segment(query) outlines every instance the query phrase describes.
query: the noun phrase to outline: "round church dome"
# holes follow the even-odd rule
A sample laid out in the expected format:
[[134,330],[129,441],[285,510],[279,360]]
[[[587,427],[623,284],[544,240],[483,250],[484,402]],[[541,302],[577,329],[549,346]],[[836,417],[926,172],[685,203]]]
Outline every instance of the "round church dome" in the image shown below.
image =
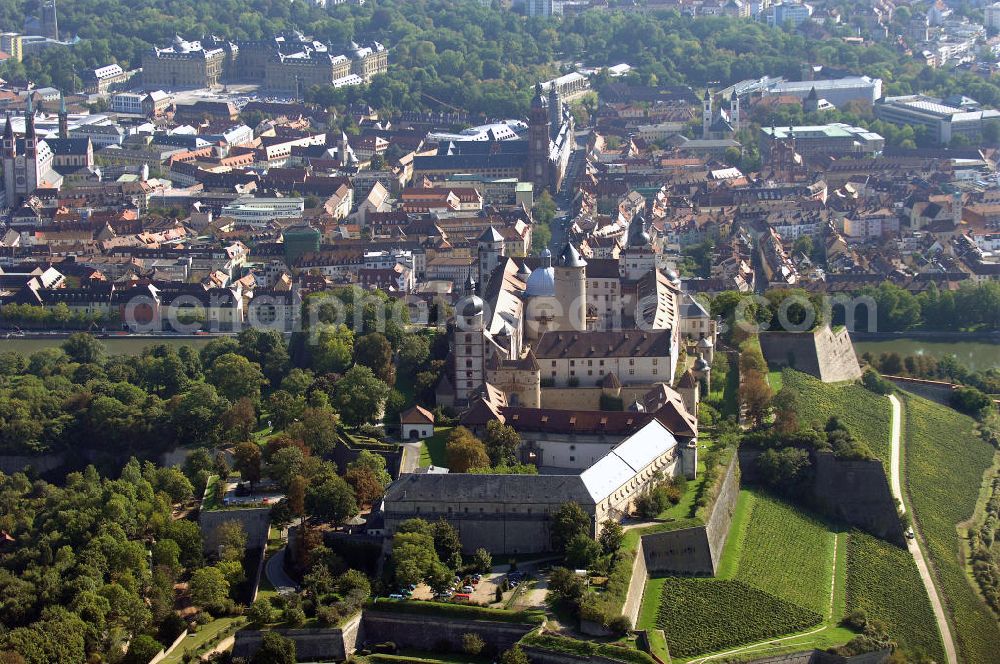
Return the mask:
[[554,269],[550,266],[546,267],[539,267],[532,271],[526,282],[525,295],[529,297],[544,296],[553,296],[555,293]]
[[465,317],[474,317],[480,315],[483,311],[484,307],[484,303],[483,299],[476,295],[472,295],[460,301],[458,311],[459,315]]

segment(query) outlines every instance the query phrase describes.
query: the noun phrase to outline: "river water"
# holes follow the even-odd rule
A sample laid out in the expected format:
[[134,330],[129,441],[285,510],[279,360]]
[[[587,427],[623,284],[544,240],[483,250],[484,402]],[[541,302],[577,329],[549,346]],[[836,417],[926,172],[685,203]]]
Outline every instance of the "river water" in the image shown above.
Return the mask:
[[1000,368],[1000,344],[982,340],[970,341],[955,341],[931,340],[916,338],[899,338],[886,340],[854,340],[854,346],[859,357],[867,352],[875,356],[885,353],[896,352],[901,356],[926,354],[938,357],[953,355],[964,365],[974,371],[982,371],[992,368]]

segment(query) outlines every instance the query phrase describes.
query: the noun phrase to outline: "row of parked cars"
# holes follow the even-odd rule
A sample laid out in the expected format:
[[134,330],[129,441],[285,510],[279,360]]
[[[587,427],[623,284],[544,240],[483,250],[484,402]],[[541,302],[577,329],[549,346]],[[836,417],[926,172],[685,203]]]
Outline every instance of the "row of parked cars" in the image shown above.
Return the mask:
[[[473,592],[482,579],[482,574],[474,574],[464,579],[455,575],[453,582],[453,587],[435,594],[434,598],[439,600],[464,601],[470,601]],[[413,593],[416,589],[416,585],[411,585],[407,587],[402,588],[396,593],[389,595],[389,599],[398,600],[403,600],[412,597]]]

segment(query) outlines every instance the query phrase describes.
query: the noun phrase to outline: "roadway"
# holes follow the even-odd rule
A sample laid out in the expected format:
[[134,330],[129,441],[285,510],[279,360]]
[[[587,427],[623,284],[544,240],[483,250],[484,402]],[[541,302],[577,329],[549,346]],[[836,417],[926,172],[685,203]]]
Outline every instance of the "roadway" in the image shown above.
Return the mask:
[[[919,543],[921,537],[915,520],[911,519],[915,538],[906,540],[908,550],[913,557],[922,581],[931,602],[937,625],[944,645],[947,664],[957,664],[957,656],[953,638],[940,597],[934,583],[929,567]],[[890,484],[893,496],[900,502],[900,511],[905,514],[907,510],[900,479],[901,459],[902,454],[901,445],[901,405],[897,395],[888,395],[892,406],[891,429]]]

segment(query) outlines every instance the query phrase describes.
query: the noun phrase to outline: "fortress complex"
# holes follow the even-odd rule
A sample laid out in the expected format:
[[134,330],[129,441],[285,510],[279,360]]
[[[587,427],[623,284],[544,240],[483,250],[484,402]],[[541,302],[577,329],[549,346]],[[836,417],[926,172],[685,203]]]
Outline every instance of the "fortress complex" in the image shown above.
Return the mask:
[[634,432],[583,470],[553,470],[546,474],[528,475],[436,474],[406,474],[388,487],[383,504],[386,530],[392,534],[404,520],[417,517],[433,521],[443,517],[459,530],[464,552],[470,553],[481,547],[495,554],[537,553],[551,550],[550,518],[564,502],[574,501],[590,516],[590,534],[597,538],[604,520],[619,520],[630,511],[635,499],[658,477],[671,477],[696,464],[696,446],[682,446],[670,430],[655,416],[636,417]]
[[169,47],[152,49],[143,57],[143,82],[146,87],[158,87],[172,90],[182,88],[207,88],[225,83],[246,82],[263,83],[264,87],[274,91],[298,94],[315,85],[331,85],[338,86],[360,84],[387,70],[387,49],[377,41],[363,46],[352,42],[345,52],[337,53],[329,46],[298,33],[257,41],[231,41],[212,36],[200,41],[187,41],[177,36]]
[[479,287],[470,279],[465,299],[459,302],[452,337],[449,380],[437,389],[439,402],[465,407],[485,382],[503,390],[511,404],[539,408],[542,388],[596,388],[610,381],[624,387],[674,384],[682,335],[696,340],[707,337],[709,349],[714,343],[714,327],[707,311],[681,292],[678,275],[656,268],[656,256],[641,214],[636,214],[629,227],[628,244],[618,259],[584,259],[569,242],[555,258],[546,248],[538,258],[507,258],[503,238],[492,226],[478,239]]

